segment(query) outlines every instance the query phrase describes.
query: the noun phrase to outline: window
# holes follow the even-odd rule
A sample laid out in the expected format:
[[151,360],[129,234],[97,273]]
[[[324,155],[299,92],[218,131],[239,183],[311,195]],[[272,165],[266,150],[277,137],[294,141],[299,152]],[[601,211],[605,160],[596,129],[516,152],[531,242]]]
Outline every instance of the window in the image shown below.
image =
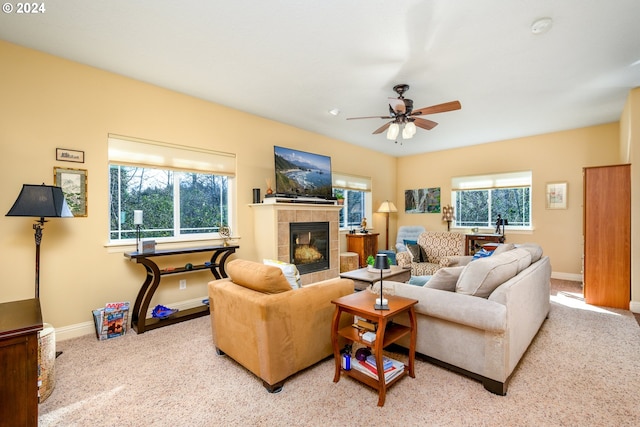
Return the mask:
[[454,227],[474,227],[495,228],[498,215],[507,220],[509,228],[531,229],[531,171],[520,172],[464,177],[457,177],[452,179],[452,199],[455,211]]
[[368,218],[368,223],[371,224],[372,207],[371,192],[371,178],[348,175],[334,172],[332,175],[333,181],[333,196],[345,198],[343,207],[340,211],[340,229],[346,229],[359,228],[363,218]]
[[135,238],[136,231],[133,222],[133,210],[143,210],[143,223],[141,234],[143,238],[153,238],[157,240],[206,239],[219,238],[218,229],[223,225],[231,227],[232,219],[230,197],[233,178],[232,172],[235,167],[235,158],[225,154],[159,143],[109,136],[110,227],[109,238],[111,242],[130,241]]

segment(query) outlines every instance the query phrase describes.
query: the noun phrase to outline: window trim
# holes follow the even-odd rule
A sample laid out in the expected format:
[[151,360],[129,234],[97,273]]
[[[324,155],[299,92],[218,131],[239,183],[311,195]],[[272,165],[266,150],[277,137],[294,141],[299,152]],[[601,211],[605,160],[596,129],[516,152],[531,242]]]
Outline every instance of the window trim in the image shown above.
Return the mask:
[[[506,225],[504,230],[515,231],[533,231],[533,175],[531,170],[509,172],[457,177],[452,177],[451,182],[451,200],[454,207],[456,202],[456,192],[462,191],[485,190],[495,190],[513,188],[529,188],[529,221],[530,225],[524,226]],[[452,225],[452,228],[461,229],[467,229],[470,227],[458,225],[457,218]],[[491,226],[479,226],[478,230],[496,230]]]

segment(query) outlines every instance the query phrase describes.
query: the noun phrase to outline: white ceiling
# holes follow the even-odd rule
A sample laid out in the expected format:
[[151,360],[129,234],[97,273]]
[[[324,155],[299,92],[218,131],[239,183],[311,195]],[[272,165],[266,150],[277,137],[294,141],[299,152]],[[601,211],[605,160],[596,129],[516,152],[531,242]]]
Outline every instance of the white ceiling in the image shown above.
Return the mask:
[[[42,0],[46,10],[39,14],[0,13],[0,39],[49,53],[396,156],[414,154],[618,121],[629,90],[640,85],[640,0],[324,0],[320,1],[286,0],[182,1],[166,0]],[[420,129],[413,139],[396,143],[371,132],[386,122],[380,119],[346,121],[346,117],[388,115],[387,97],[396,96],[391,87],[404,82],[412,87],[405,96],[413,100],[415,109],[454,100],[460,100],[463,109],[425,117],[441,123],[431,131]],[[530,31],[534,19],[551,16],[554,25],[547,33],[535,35]],[[331,108],[341,109],[337,117],[327,113]]]

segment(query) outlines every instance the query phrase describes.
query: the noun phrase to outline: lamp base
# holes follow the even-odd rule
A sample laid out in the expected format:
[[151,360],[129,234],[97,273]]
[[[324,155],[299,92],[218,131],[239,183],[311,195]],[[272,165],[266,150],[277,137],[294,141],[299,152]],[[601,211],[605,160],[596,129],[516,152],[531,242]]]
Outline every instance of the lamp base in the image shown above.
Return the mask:
[[377,298],[374,307],[374,309],[379,310],[389,310],[388,301],[387,299],[383,299]]

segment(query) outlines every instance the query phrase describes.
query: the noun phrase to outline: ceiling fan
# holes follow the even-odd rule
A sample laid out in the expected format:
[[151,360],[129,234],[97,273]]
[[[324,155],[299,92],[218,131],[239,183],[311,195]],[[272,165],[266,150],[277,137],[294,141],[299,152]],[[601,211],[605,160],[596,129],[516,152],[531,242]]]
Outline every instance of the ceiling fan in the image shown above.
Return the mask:
[[379,116],[357,117],[347,118],[347,120],[376,118],[385,119],[391,119],[391,121],[376,129],[372,134],[378,134],[383,132],[388,129],[387,134],[387,139],[391,140],[395,140],[399,133],[401,125],[405,125],[401,137],[408,140],[414,136],[418,127],[427,130],[433,129],[438,123],[424,118],[416,117],[424,115],[451,111],[461,109],[461,105],[459,101],[454,101],[423,108],[416,110],[413,109],[413,100],[404,98],[403,94],[409,89],[409,84],[398,84],[392,88],[399,96],[396,98],[389,98],[389,109],[390,115],[386,116]]

